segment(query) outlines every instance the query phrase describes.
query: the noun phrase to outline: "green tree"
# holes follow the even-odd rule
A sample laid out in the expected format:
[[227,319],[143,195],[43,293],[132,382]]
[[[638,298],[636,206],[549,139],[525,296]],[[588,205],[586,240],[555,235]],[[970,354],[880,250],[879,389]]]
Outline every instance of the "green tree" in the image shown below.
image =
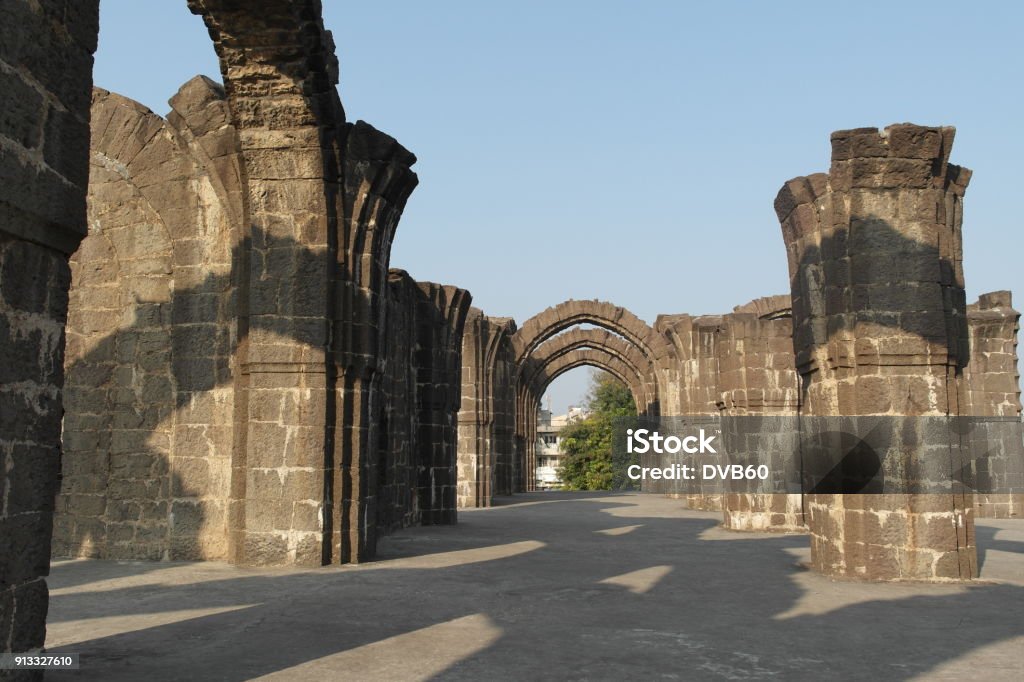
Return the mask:
[[594,371],[584,407],[590,411],[587,417],[569,424],[560,431],[560,449],[564,453],[559,472],[565,490],[611,490],[613,482],[612,451],[612,431],[614,418],[636,415],[636,408],[630,390],[616,378],[604,371]]

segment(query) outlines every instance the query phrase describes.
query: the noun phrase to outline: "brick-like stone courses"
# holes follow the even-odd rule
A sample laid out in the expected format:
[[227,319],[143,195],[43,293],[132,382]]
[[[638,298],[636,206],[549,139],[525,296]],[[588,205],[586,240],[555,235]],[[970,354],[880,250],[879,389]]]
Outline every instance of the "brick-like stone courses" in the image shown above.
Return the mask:
[[662,399],[665,404],[662,414],[699,416],[700,415],[717,415],[719,395],[715,378],[718,373],[718,357],[717,342],[722,319],[720,315],[693,316],[684,314],[659,315],[653,329],[664,338],[671,349],[673,361],[665,372],[667,378],[662,382],[665,387],[662,393]]
[[456,522],[457,496],[457,415],[460,407],[462,364],[462,335],[471,300],[468,292],[459,288],[429,283],[418,283],[423,296],[419,297],[415,332],[417,385],[416,403],[418,412],[417,447],[419,454],[418,498],[424,524],[450,524]]
[[[5,359],[0,367],[0,651],[39,651],[44,643],[48,593],[44,577],[49,569],[53,503],[58,484],[64,347],[70,273],[68,259],[86,233],[85,195],[88,176],[88,125],[92,60],[98,29],[98,2],[87,0],[59,0],[43,3],[13,0],[0,5],[0,136],[0,354]],[[4,679],[19,680],[41,679],[41,671],[6,671]]]
[[580,348],[592,348],[606,351],[629,367],[628,384],[635,397],[638,414],[655,415],[659,412],[658,387],[655,361],[644,354],[642,348],[615,334],[603,329],[582,329],[576,328],[564,332],[548,339],[534,350],[524,363],[522,371],[527,385],[535,384],[533,377],[540,373],[546,373],[551,379],[551,372],[546,372],[545,368],[560,356]]
[[[1004,436],[1019,422],[1021,407],[1017,361],[1017,340],[1020,313],[1013,308],[1010,291],[1000,291],[980,295],[978,302],[967,305],[967,323],[970,345],[970,358],[963,372],[961,387],[962,414],[972,416],[993,416],[1008,419],[1011,423],[998,425],[996,436]],[[1024,482],[1021,478],[1020,463],[1024,458],[1024,443],[1018,438],[996,437],[977,444],[979,451],[989,452],[991,460],[986,471],[974,473],[991,476],[991,485],[1000,489],[1017,489],[1018,493],[975,493],[975,513],[978,518],[1018,518],[1024,515]],[[986,433],[979,429],[978,438],[984,438]],[[1007,457],[1013,458],[1016,464],[1008,464]],[[997,444],[1000,450],[993,451]]]
[[[372,557],[378,535],[415,523],[452,523],[455,519],[455,417],[459,404],[462,333],[470,298],[464,290],[416,281],[396,270],[375,306],[357,308],[349,325],[341,317],[331,322],[339,342],[321,368],[294,363],[306,356],[319,322],[303,328],[303,315],[281,326],[278,314],[252,314],[266,298],[297,295],[286,286],[290,277],[312,292],[321,251],[299,247],[283,236],[266,252],[267,236],[256,228],[240,237],[245,198],[240,149],[221,88],[197,77],[172,98],[173,113],[165,122],[135,102],[97,90],[93,116],[93,170],[89,201],[91,232],[75,260],[71,333],[69,415],[66,422],[67,455],[55,546],[62,555],[163,559],[227,558],[242,563],[311,563]],[[393,232],[400,207],[388,201],[388,177],[405,177],[390,161],[398,143],[358,124],[349,134],[350,200],[364,207],[347,214],[349,231]],[[332,492],[325,492],[324,470],[334,472],[341,529],[330,536]],[[253,292],[250,269],[286,276]],[[343,457],[325,459],[316,443],[331,443]],[[511,349],[505,348],[503,383],[511,385]],[[503,403],[506,439],[510,441],[511,397]],[[373,443],[356,463],[352,447]],[[364,321],[380,305],[380,326]],[[353,528],[353,510],[368,523]],[[337,288],[363,291],[346,279]]]
[[516,398],[515,394],[516,366],[515,358],[510,339],[517,328],[513,319],[505,317],[488,318],[501,332],[500,342],[494,346],[494,360],[490,362],[492,374],[492,396],[490,400],[492,419],[491,455],[492,471],[492,494],[497,495],[512,495],[515,480],[514,463],[514,439],[516,419]]
[[332,506],[333,550],[342,561],[357,561],[371,557],[375,541],[365,535],[373,526],[373,513],[365,507],[372,494],[373,453],[378,446],[375,436],[373,411],[381,373],[388,371],[405,371],[386,363],[387,280],[391,245],[405,203],[418,181],[410,168],[416,158],[391,137],[360,121],[345,127],[338,239],[340,253],[332,299],[332,348],[329,372],[335,376],[333,449],[336,454],[332,491],[340,503]]
[[377,446],[372,454],[369,504],[381,535],[408,525],[455,522],[456,447],[456,418],[461,389],[462,363],[462,327],[469,309],[469,293],[454,287],[417,282],[402,270],[391,270],[390,275],[386,335],[386,372],[381,375],[380,403],[372,427]]
[[642,350],[649,359],[659,357],[663,351],[664,341],[642,320],[626,309],[606,302],[591,300],[569,300],[547,309],[527,320],[513,336],[513,346],[520,363],[543,342],[558,333],[580,324],[590,324],[601,327],[625,339]]
[[[335,87],[338,75],[332,35],[323,28],[319,2],[190,0],[190,9],[203,16],[218,54],[234,124],[238,130],[247,179],[248,222],[260,239],[251,242],[240,304],[246,357],[240,363],[250,394],[289,407],[276,426],[245,432],[236,450],[235,467],[248,475],[237,477],[231,553],[236,560],[251,563],[359,561],[372,554],[371,463],[378,445],[371,434],[384,357],[382,330],[385,323],[390,248],[399,217],[417,179],[410,169],[416,158],[393,139],[362,122],[348,123]],[[275,454],[284,438],[295,443],[301,465],[282,463]],[[281,506],[284,485],[299,496]],[[319,452],[327,452],[327,462],[314,462]]]
[[[325,498],[325,487],[340,491],[341,467],[362,467],[365,452],[351,453],[355,459],[328,463],[340,470],[325,481],[324,451],[334,456],[332,439],[345,440],[335,429],[335,375],[327,360],[331,339],[332,297],[338,260],[339,172],[337,131],[345,126],[344,114],[334,86],[338,72],[330,36],[323,28],[318,3],[234,2],[227,0],[192,0],[188,6],[205,20],[218,55],[233,122],[238,131],[246,178],[247,222],[254,236],[247,241],[240,295],[240,390],[241,429],[233,466],[230,547],[231,559],[240,563],[317,565],[325,561],[356,558],[362,545],[363,508],[349,497]],[[357,474],[354,496],[362,498]],[[270,409],[273,419],[260,419]],[[365,420],[360,410],[348,410]]]
[[[787,251],[792,288],[796,366],[803,383],[800,413],[811,415],[958,415],[957,374],[968,360],[961,250],[962,199],[971,172],[948,163],[954,129],[896,125],[881,132],[871,127],[833,133],[831,172],[792,180],[781,189],[775,204]],[[814,569],[825,574],[880,579],[961,579],[976,576],[972,500],[962,495],[808,495],[806,506]],[[923,457],[960,446],[947,442],[921,441]]]
[[[793,361],[791,312],[789,297],[774,296],[737,307],[733,313],[723,316],[717,343],[719,407],[722,416],[796,416],[798,406],[798,379]],[[724,526],[732,530],[802,532],[804,528],[801,494],[764,494],[729,492],[727,487],[722,499]],[[782,459],[790,457],[796,446],[795,433],[778,433],[778,429],[770,428],[758,433],[759,439],[744,438],[742,442],[730,443],[728,450],[734,461],[742,461],[748,452],[752,461],[763,462],[776,474],[783,471]]]
[[511,494],[511,467],[514,406],[514,386],[512,382],[514,367],[510,337],[515,330],[515,323],[507,318],[489,318],[476,308],[471,308],[467,318],[463,341],[463,354],[461,402],[458,418],[458,507],[489,507],[494,494]]
[[242,212],[237,144],[222,90],[208,79],[195,78],[171,100],[173,111],[167,122],[131,100],[97,89],[93,96],[88,236],[72,259],[71,313],[68,323],[67,381],[62,491],[57,500],[54,545],[56,555],[125,559],[222,559],[227,557],[226,522],[233,439],[233,368],[235,336],[232,266]]
[[629,388],[636,403],[641,404],[645,397],[637,375],[633,367],[606,349],[585,347],[573,349],[550,358],[545,365],[534,372],[528,385],[528,394],[533,397],[533,411],[539,408],[541,398],[548,385],[562,374],[577,367],[586,366],[596,367],[610,373]]
[[[659,315],[654,326],[655,332],[663,336],[671,348],[673,361],[662,373],[666,377],[663,381],[665,388],[662,395],[668,411],[663,410],[662,414],[711,417],[719,414],[719,398],[718,382],[719,360],[718,345],[722,323],[722,315],[693,316],[684,314],[671,315]],[[686,505],[693,510],[722,511],[721,493],[715,490],[685,494]]]

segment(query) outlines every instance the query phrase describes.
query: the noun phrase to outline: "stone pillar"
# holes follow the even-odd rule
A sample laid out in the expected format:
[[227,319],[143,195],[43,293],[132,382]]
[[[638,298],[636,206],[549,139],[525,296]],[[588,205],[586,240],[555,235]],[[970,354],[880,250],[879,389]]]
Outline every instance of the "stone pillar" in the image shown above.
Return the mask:
[[[670,412],[661,412],[667,416],[704,417],[717,416],[719,412],[718,367],[719,360],[717,346],[722,316],[713,315],[694,317],[690,315],[659,316],[655,329],[666,336],[675,354],[673,378],[676,383],[664,392],[669,395],[668,405],[674,409]],[[722,511],[722,494],[719,488],[700,491],[684,496],[689,509],[708,511]]]
[[494,348],[494,358],[491,364],[492,377],[490,382],[491,400],[491,413],[493,417],[493,427],[491,437],[492,495],[511,495],[514,487],[513,469],[515,425],[515,357],[511,342],[511,336],[516,330],[515,322],[510,318],[490,318],[492,323],[501,330],[501,337]]
[[[786,483],[777,477],[786,471],[784,460],[791,460],[798,447],[795,429],[798,404],[798,380],[793,363],[791,310],[788,296],[754,301],[724,316],[717,344],[720,398],[719,406],[723,417],[739,417],[738,424],[749,425],[743,419],[764,416],[763,427],[726,448],[736,462],[748,454],[750,463],[766,463],[777,478],[768,485],[777,489]],[[723,526],[731,530],[746,531],[804,532],[802,494],[728,492],[728,486],[723,498]],[[785,416],[791,418],[791,423],[784,423]],[[732,432],[724,427],[723,434]]]
[[522,367],[517,366],[515,393],[515,424],[514,447],[512,466],[513,493],[526,492],[526,456],[528,427],[527,422],[528,405],[529,401],[522,380]]
[[471,308],[467,320],[463,336],[461,405],[458,415],[458,507],[489,507],[491,502],[494,475],[492,459],[493,416],[489,396],[491,389],[491,371],[487,364],[490,326],[487,319],[479,309]]
[[[331,197],[334,187],[329,184],[326,189],[331,204],[341,208],[328,214],[328,222],[337,221],[337,252],[330,305],[332,333],[331,359],[327,372],[337,378],[331,396],[331,455],[326,467],[334,473],[331,488],[332,553],[341,563],[362,561],[373,557],[376,545],[375,522],[376,487],[372,468],[381,435],[376,432],[382,425],[376,414],[383,397],[379,394],[386,370],[386,327],[389,259],[392,241],[407,200],[419,181],[411,168],[417,158],[393,138],[361,121],[342,128],[340,197]],[[411,368],[391,367],[391,372],[412,372]]]
[[531,492],[536,491],[536,465],[537,427],[537,411],[542,397],[530,393],[525,416],[526,424],[525,452],[523,476],[523,483],[524,491]]
[[416,302],[420,293],[415,281],[404,271],[391,268],[389,276],[388,310],[386,332],[386,365],[396,371],[387,371],[383,376],[381,396],[375,407],[376,443],[375,462],[371,470],[375,475],[375,483],[378,535],[385,535],[394,530],[421,523],[415,498],[418,475],[414,447],[417,419],[414,350],[416,340],[414,332]]
[[493,494],[511,494],[508,468],[511,462],[511,436],[510,419],[511,379],[513,365],[510,335],[515,329],[514,322],[507,318],[492,319],[473,307],[467,319],[462,351],[462,401],[458,417],[459,431],[458,456],[458,507],[490,507]]
[[[526,451],[525,437],[522,432],[517,432],[514,437],[513,446],[514,447],[511,468],[512,493],[518,493],[525,492],[524,475],[523,471],[525,460],[525,449]],[[521,427],[525,430],[525,424]]]
[[246,181],[246,224],[251,231],[242,252],[239,302],[240,370],[236,393],[237,433],[232,475],[231,554],[233,561],[258,564],[356,562],[371,557],[375,544],[374,497],[370,467],[378,446],[375,429],[384,354],[381,330],[385,324],[390,248],[401,212],[417,181],[410,169],[416,158],[393,139],[362,122],[348,123],[337,92],[338,68],[332,35],[324,29],[318,0],[277,1],[189,0],[189,9],[203,17],[218,54],[232,116],[239,137]]
[[171,99],[172,112],[165,121],[134,101],[97,88],[93,93],[88,201],[89,234],[71,260],[72,275],[67,332],[63,473],[54,526],[54,553],[58,556],[83,556],[111,559],[227,559],[226,520],[233,435],[233,375],[237,325],[234,318],[235,282],[233,268],[242,221],[241,189],[236,136],[221,86],[196,76]]
[[332,504],[325,491],[334,462],[325,462],[324,453],[334,453],[334,390],[338,379],[326,356],[332,339],[331,323],[338,256],[338,148],[332,133],[346,124],[336,90],[337,66],[330,38],[313,4],[257,2],[245,5],[224,0],[189,0],[189,9],[203,17],[218,54],[233,122],[238,131],[247,189],[245,200],[247,233],[240,261],[239,330],[240,343],[236,403],[238,430],[234,454],[229,522],[229,557],[237,563],[318,565],[331,560]]
[[[70,274],[68,259],[86,233],[86,192],[88,177],[89,116],[92,62],[98,30],[98,3],[93,0],[66,0],[44,3],[9,0],[0,11],[0,157],[0,354],[5,359],[0,366],[0,652],[39,652],[44,643],[48,593],[44,577],[49,571],[53,511],[59,476],[64,348]],[[41,671],[8,672],[8,680],[42,679]]]
[[[995,436],[980,444],[989,455],[989,466],[974,475],[984,476],[975,495],[975,512],[977,518],[1018,518],[1024,516],[1024,481],[1019,480],[1024,452],[1024,442],[1019,434],[1021,409],[1017,355],[1017,341],[1020,313],[1013,308],[1011,294],[1008,290],[982,294],[977,302],[966,307],[970,350],[970,358],[963,372],[964,415],[996,417],[991,427],[979,429],[978,437]],[[991,492],[997,489],[1016,489],[1021,492]],[[1017,481],[1010,480],[1007,476],[1017,476]],[[991,450],[997,442],[1000,450]]]
[[424,525],[451,524],[456,522],[457,473],[456,464],[457,415],[459,410],[462,372],[462,338],[466,317],[470,308],[471,295],[465,290],[431,283],[420,283],[422,313],[417,321],[417,400],[419,416],[417,443],[419,454],[419,468],[418,497]]
[[[833,133],[831,171],[786,182],[775,202],[787,251],[792,290],[794,351],[802,385],[800,416],[918,415],[958,415],[957,374],[967,360],[961,245],[962,200],[971,171],[947,163],[955,130],[896,124],[880,132],[872,127]],[[977,571],[971,498],[962,494],[913,495],[909,494],[807,495],[807,510],[814,570],[824,574],[883,580],[932,580],[973,578]],[[946,436],[927,434],[911,447],[924,458],[941,451],[954,460],[959,446]],[[891,436],[906,447],[902,433]]]

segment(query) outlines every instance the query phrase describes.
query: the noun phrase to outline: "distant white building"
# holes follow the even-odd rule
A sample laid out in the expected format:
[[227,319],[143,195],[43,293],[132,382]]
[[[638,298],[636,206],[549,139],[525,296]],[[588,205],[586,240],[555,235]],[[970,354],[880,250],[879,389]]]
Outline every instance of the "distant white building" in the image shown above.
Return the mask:
[[562,483],[557,474],[563,454],[560,449],[561,441],[559,434],[562,428],[575,421],[585,418],[589,414],[587,410],[580,407],[570,406],[566,415],[552,416],[551,410],[539,409],[537,420],[536,477],[537,490],[544,490],[558,488]]

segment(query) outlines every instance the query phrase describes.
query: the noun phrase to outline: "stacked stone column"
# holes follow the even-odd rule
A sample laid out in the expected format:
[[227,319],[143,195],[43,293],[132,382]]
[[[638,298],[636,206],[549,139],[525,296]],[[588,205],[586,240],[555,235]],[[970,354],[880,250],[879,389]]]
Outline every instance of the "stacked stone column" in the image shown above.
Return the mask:
[[511,370],[507,356],[510,352],[509,335],[514,329],[514,323],[507,319],[492,320],[475,308],[471,308],[463,337],[462,392],[458,423],[458,507],[489,507],[494,494],[507,494],[511,493],[508,467],[511,456],[511,434],[509,426],[511,391]]
[[1013,308],[1011,294],[1008,290],[981,294],[977,303],[967,305],[967,323],[970,346],[970,359],[963,372],[962,391],[963,413],[971,416],[992,417],[991,421],[970,434],[977,447],[976,452],[986,452],[988,461],[972,472],[976,477],[975,511],[978,518],[1019,518],[1024,516],[1024,476],[1021,471],[1024,460],[1024,441],[1021,436],[1021,407],[1017,358],[1017,341],[1020,313]]
[[[237,406],[241,430],[236,445],[232,491],[232,559],[247,563],[287,563],[358,562],[372,555],[375,541],[371,464],[377,447],[374,409],[380,392],[389,254],[397,222],[417,179],[410,169],[416,158],[390,137],[364,123],[348,124],[336,88],[338,76],[332,35],[323,28],[318,1],[282,3],[268,0],[242,4],[227,0],[190,0],[190,9],[203,16],[218,53],[232,115],[239,136],[247,183],[246,209],[251,232],[240,263],[243,274],[239,300],[240,371]],[[266,405],[275,406],[275,421],[258,423]]]
[[327,372],[335,378],[332,394],[332,456],[327,464],[333,470],[332,499],[332,549],[341,562],[357,562],[373,557],[376,545],[373,520],[376,490],[372,468],[381,434],[377,432],[381,425],[376,416],[386,365],[387,296],[391,245],[404,207],[419,179],[411,169],[417,158],[393,138],[362,121],[345,125],[339,132],[324,131],[338,137],[341,181],[337,187],[341,196],[333,195],[335,188],[331,183],[324,189],[330,200],[328,222],[337,221],[337,249],[331,291],[331,356]]
[[419,455],[417,495],[422,516],[422,523],[426,525],[455,523],[457,513],[456,422],[460,404],[462,364],[462,335],[471,300],[469,293],[461,289],[429,283],[419,283],[422,294],[420,306],[422,312],[417,323],[417,408],[419,418],[417,440]]
[[479,309],[471,308],[467,318],[463,339],[463,356],[461,402],[458,417],[458,507],[485,507],[490,506],[493,473],[490,458],[492,422],[487,399],[489,376],[487,364],[488,328],[486,318]]
[[[718,343],[718,387],[721,392],[719,406],[725,422],[731,417],[738,417],[736,423],[746,435],[726,448],[735,461],[746,458],[752,464],[766,463],[773,479],[764,486],[773,489],[783,488],[788,481],[783,480],[797,446],[794,428],[798,404],[798,379],[793,365],[792,328],[788,297],[773,297],[752,302],[723,317]],[[724,528],[741,531],[803,532],[804,528],[801,494],[732,492],[727,488],[722,500]],[[756,429],[751,421],[758,416],[765,417]],[[727,435],[733,431],[722,429]]]
[[301,20],[293,3],[259,3],[257,8],[221,0],[191,0],[190,8],[205,19],[219,57],[233,121],[238,131],[248,190],[245,202],[249,232],[242,250],[239,306],[240,368],[236,406],[241,426],[233,462],[229,542],[231,560],[242,563],[318,565],[331,559],[331,523],[337,504],[324,496],[334,463],[324,461],[324,452],[333,453],[335,432],[332,411],[335,374],[329,370],[326,354],[331,345],[332,286],[338,249],[336,200],[329,188],[338,181],[335,143],[323,130],[344,125],[344,116],[333,88],[337,70],[329,40],[316,12]]
[[[668,399],[667,406],[670,411],[663,410],[661,414],[694,417],[713,417],[718,415],[719,334],[723,317],[718,315],[694,316],[681,314],[660,316],[656,322],[655,329],[666,337],[675,355],[674,367],[672,373],[675,385],[667,388]],[[723,511],[721,486],[701,482],[702,491],[685,494],[686,503],[689,509],[708,511]]]
[[[48,594],[44,577],[49,572],[52,519],[59,472],[64,348],[70,274],[68,259],[86,233],[86,198],[92,58],[98,30],[98,2],[85,0],[38,3],[15,0],[4,3],[0,31],[0,217],[0,389],[0,652],[39,652],[44,644]],[[42,670],[6,671],[8,680],[42,679]]]
[[[971,172],[948,163],[954,129],[898,125],[880,131],[868,128],[833,133],[831,172],[792,180],[781,189],[775,204],[787,251],[792,289],[795,363],[802,380],[801,421],[804,416],[873,415],[942,416],[959,414],[957,375],[967,360],[964,287],[961,260],[962,200]],[[885,580],[971,579],[977,572],[971,497],[960,493],[942,494],[846,494],[808,495],[806,506],[814,569],[822,574]],[[947,437],[928,432],[899,457],[957,457],[959,445]]]
[[512,495],[515,480],[513,467],[515,447],[514,440],[516,423],[515,400],[515,380],[516,368],[515,355],[510,340],[511,336],[516,330],[515,322],[510,318],[502,318],[490,318],[491,323],[501,329],[501,338],[494,348],[494,358],[490,363],[492,375],[490,382],[491,390],[490,411],[493,416],[493,422],[491,439],[492,491],[494,495]]

